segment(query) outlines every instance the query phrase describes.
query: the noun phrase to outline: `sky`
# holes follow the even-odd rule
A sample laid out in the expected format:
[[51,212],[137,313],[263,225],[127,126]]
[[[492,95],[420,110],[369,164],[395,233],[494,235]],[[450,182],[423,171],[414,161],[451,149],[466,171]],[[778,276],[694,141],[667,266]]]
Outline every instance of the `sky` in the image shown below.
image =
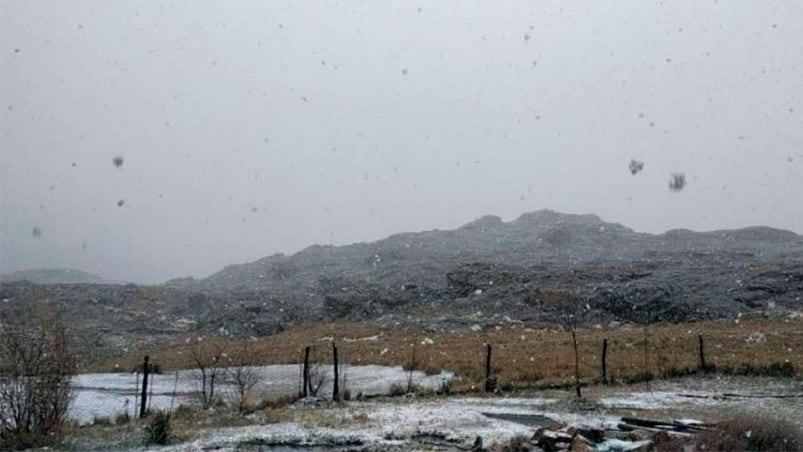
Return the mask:
[[[397,232],[454,228],[488,213],[511,221],[524,212],[546,208],[569,213],[592,213],[640,231],[657,233],[678,227],[706,230],[765,225],[803,232],[803,3],[796,0],[625,1],[297,1],[0,1],[0,271],[46,267],[77,268],[118,280],[153,283],[184,276],[204,277],[227,265],[252,261],[277,252],[292,253],[312,244],[342,244],[376,240]],[[680,191],[668,188],[674,174],[683,174],[687,183]],[[630,174],[631,159],[645,163],[640,173]]]

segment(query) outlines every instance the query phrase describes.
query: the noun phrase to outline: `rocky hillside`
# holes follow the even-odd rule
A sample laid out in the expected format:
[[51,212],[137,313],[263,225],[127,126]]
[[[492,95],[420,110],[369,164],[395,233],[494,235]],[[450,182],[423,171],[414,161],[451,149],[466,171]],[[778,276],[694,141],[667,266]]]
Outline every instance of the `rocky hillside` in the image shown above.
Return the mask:
[[[246,305],[279,309],[271,315],[303,312],[303,316],[327,319],[345,317],[353,319],[415,315],[416,307],[436,308],[455,321],[464,312],[484,311],[483,319],[492,313],[521,318],[550,320],[544,300],[552,298],[570,301],[580,294],[589,300],[588,318],[604,319],[674,321],[735,315],[769,306],[798,309],[803,291],[803,237],[792,232],[763,227],[701,233],[678,229],[658,235],[639,233],[621,225],[605,222],[595,215],[569,215],[546,210],[527,213],[510,223],[493,216],[483,217],[455,230],[397,234],[380,241],[342,246],[313,246],[291,256],[275,255],[247,264],[229,266],[205,279],[173,281],[166,286],[220,296],[236,293],[238,301]],[[631,306],[649,303],[639,311]]]
[[494,216],[483,217],[454,230],[398,234],[379,241],[342,246],[312,246],[291,256],[275,255],[242,265],[232,265],[202,280],[182,279],[151,287],[98,285],[73,285],[39,286],[26,283],[4,283],[0,289],[0,311],[18,310],[31,299],[46,299],[64,312],[66,317],[92,331],[108,330],[98,341],[118,340],[145,333],[156,335],[202,330],[238,335],[266,335],[303,321],[346,319],[418,324],[430,328],[456,328],[520,320],[552,323],[561,322],[570,311],[586,323],[680,321],[728,317],[756,311],[776,315],[795,315],[803,306],[803,237],[792,232],[763,227],[707,232],[676,230],[657,235],[638,233],[622,225],[605,222],[593,215],[570,215],[538,210],[507,223]]

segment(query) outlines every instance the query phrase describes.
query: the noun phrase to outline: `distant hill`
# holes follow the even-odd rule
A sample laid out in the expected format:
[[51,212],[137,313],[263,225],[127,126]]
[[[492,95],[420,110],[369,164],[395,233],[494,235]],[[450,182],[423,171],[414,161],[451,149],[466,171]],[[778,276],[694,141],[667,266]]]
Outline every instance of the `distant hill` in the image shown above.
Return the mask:
[[607,222],[594,215],[574,215],[539,209],[507,223],[495,216],[485,216],[452,230],[437,230],[398,234],[373,242],[341,246],[315,245],[291,255],[275,254],[250,263],[231,265],[204,279],[171,280],[164,287],[204,294],[217,306],[205,319],[210,326],[249,330],[251,324],[257,333],[265,332],[256,325],[285,325],[316,319],[395,319],[406,322],[421,308],[448,313],[441,320],[464,323],[501,317],[552,322],[560,309],[550,303],[570,300],[580,293],[590,293],[588,321],[681,321],[728,317],[773,307],[797,311],[803,306],[803,237],[793,232],[763,226],[704,232],[679,229],[660,234],[639,233],[619,224]]
[[21,281],[28,281],[35,284],[45,285],[68,284],[123,284],[123,283],[110,280],[104,278],[81,270],[73,269],[54,268],[52,269],[32,269],[19,271],[0,275],[0,281],[4,282]]
[[241,289],[258,290],[270,288],[281,290],[293,285],[303,287],[316,286],[321,277],[346,277],[352,279],[396,284],[407,283],[445,283],[446,272],[464,263],[481,262],[507,265],[530,266],[547,261],[580,264],[593,262],[614,263],[641,261],[657,262],[675,257],[680,253],[692,256],[717,255],[724,259],[731,255],[767,260],[785,257],[803,260],[803,238],[793,232],[765,227],[752,227],[744,229],[698,232],[682,229],[659,234],[639,233],[619,224],[606,222],[595,215],[565,214],[549,210],[541,210],[523,214],[516,220],[504,222],[497,216],[485,216],[452,230],[438,230],[398,234],[370,243],[358,243],[344,246],[314,245],[292,255],[277,254],[249,263],[229,266],[205,279],[172,280],[169,285],[208,289]]

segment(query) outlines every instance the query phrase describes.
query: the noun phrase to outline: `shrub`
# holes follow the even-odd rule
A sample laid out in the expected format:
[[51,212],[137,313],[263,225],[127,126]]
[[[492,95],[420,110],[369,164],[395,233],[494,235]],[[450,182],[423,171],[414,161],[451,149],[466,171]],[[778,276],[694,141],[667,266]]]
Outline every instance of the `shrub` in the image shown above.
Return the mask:
[[173,414],[174,418],[189,418],[193,415],[194,411],[191,406],[184,404],[180,404],[175,410]]
[[112,425],[112,421],[111,417],[107,416],[97,416],[97,415],[93,417],[93,425],[102,425],[107,426]]
[[[736,450],[755,451],[792,452],[803,450],[803,433],[793,424],[783,420],[752,417],[740,417],[723,422],[713,429],[701,433],[689,441],[697,450],[726,451]],[[678,440],[662,445],[658,450],[676,450],[681,447]]]
[[146,438],[146,443],[151,444],[163,445],[167,444],[172,436],[172,425],[171,414],[165,411],[160,410],[156,410],[149,415],[145,428]]
[[67,329],[56,319],[34,314],[31,322],[21,326],[17,323],[0,325],[0,449],[30,448],[54,445],[60,441],[67,418],[67,414],[73,395],[71,381],[76,366],[76,362],[70,346],[71,342]]
[[408,360],[402,365],[402,369],[407,372],[411,372],[417,370],[418,368],[418,362],[414,360]]
[[415,382],[409,383],[411,384],[393,383],[391,384],[388,391],[388,395],[393,397],[400,396],[408,394],[425,394],[425,388]]
[[392,383],[389,388],[388,393],[388,395],[394,397],[404,395],[407,393],[406,387],[407,386],[399,383]]
[[117,425],[123,425],[128,423],[132,420],[128,412],[126,411],[115,416],[114,420],[114,424]]
[[422,368],[421,369],[425,374],[430,376],[433,375],[437,375],[441,373],[443,368],[433,363],[429,363]]
[[290,394],[288,395],[280,396],[276,398],[268,400],[263,400],[255,406],[255,410],[276,409],[283,408],[293,404],[301,398],[296,394]]

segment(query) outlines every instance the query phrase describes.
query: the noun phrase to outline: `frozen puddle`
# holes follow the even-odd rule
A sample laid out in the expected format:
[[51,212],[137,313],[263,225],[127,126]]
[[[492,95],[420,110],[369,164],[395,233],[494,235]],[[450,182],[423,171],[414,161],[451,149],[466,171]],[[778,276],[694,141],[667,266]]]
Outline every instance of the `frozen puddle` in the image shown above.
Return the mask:
[[[127,412],[133,416],[139,402],[141,375],[130,373],[78,374],[73,380],[76,396],[70,411],[70,417],[82,424],[92,423],[96,417],[112,417]],[[173,408],[186,404],[194,403],[198,399],[199,381],[195,370],[178,371],[178,380],[174,372],[149,376],[149,409],[169,409],[172,401]],[[408,374],[401,367],[367,366],[342,366],[341,371],[345,378],[345,385],[341,382],[341,390],[348,389],[354,395],[360,393],[371,395],[387,393],[391,384],[406,382]],[[299,384],[299,365],[270,365],[256,368],[260,375],[260,382],[254,390],[266,399],[297,393]],[[413,377],[415,382],[425,387],[437,389],[444,380],[451,378],[452,374],[426,375],[421,372],[414,372]],[[225,380],[215,388],[223,397],[232,390],[231,384]],[[331,395],[331,375],[321,390],[321,395]],[[177,397],[173,400],[174,386]]]

